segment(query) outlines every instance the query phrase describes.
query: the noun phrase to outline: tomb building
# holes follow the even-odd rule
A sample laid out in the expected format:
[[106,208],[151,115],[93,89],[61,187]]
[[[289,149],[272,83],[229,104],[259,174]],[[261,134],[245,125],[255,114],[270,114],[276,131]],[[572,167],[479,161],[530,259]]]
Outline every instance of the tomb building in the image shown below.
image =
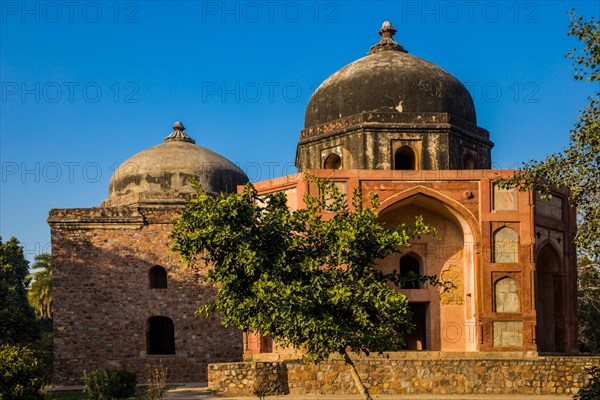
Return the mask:
[[[444,69],[411,54],[392,38],[397,31],[386,21],[379,32],[381,38],[364,57],[335,72],[318,87],[308,103],[296,153],[297,174],[254,183],[260,193],[285,191],[290,209],[303,208],[303,194],[317,190],[303,177],[306,172],[331,179],[346,194],[359,186],[365,195],[379,193],[381,222],[391,228],[422,215],[426,223],[435,226],[442,240],[422,236],[405,252],[380,261],[378,268],[438,276],[454,285],[445,292],[428,284],[399,288],[408,298],[416,328],[406,339],[407,350],[453,352],[508,352],[571,353],[577,351],[575,217],[564,190],[557,190],[549,201],[532,192],[501,189],[494,181],[499,177],[511,177],[514,171],[492,170],[490,133],[478,125],[473,100],[464,85]],[[124,368],[143,376],[146,366],[165,365],[171,382],[196,382],[207,381],[207,364],[241,360],[244,353],[249,357],[288,351],[275,347],[269,338],[223,328],[216,317],[196,316],[193,311],[216,295],[202,274],[186,268],[169,249],[169,235],[187,196],[195,194],[192,177],[210,193],[235,193],[249,180],[241,169],[227,159],[194,143],[178,122],[161,144],[136,154],[118,168],[111,179],[108,198],[100,207],[76,209],[52,209],[49,216],[53,252],[55,382],[61,384],[81,383],[83,369]]]

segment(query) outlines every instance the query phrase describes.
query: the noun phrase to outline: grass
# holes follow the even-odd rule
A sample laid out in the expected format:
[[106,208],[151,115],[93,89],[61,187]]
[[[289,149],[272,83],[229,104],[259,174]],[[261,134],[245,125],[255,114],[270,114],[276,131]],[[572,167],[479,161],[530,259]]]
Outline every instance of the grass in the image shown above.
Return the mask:
[[84,399],[87,397],[80,391],[55,391],[57,392],[52,392],[50,396],[50,399],[55,400],[55,399],[60,400],[75,400]]

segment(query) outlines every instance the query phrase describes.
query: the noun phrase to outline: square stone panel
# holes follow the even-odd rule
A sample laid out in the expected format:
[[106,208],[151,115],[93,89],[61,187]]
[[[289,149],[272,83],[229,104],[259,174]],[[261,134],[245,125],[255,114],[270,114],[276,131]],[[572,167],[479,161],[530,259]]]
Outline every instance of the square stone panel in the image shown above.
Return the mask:
[[493,189],[493,211],[502,210],[516,210],[516,189],[502,189],[494,184]]
[[543,216],[556,220],[561,221],[563,218],[562,212],[563,204],[562,198],[558,196],[554,196],[549,199],[542,199],[538,191],[535,194],[535,214]]
[[495,321],[493,324],[493,347],[522,347],[523,343],[522,326],[522,321]]
[[495,312],[500,313],[517,313],[520,311],[519,294],[519,289],[517,281],[511,278],[507,277],[496,282],[494,286],[494,298]]

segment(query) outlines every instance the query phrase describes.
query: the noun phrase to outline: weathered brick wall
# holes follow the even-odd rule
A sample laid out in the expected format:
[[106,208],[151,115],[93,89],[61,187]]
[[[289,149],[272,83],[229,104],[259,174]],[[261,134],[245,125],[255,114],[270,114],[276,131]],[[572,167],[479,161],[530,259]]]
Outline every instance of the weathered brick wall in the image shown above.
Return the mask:
[[[582,387],[587,378],[586,368],[600,364],[600,357],[541,357],[485,358],[481,355],[476,357],[438,358],[414,357],[405,353],[391,353],[389,358],[375,357],[356,359],[355,363],[361,377],[372,394],[522,394],[574,394]],[[332,357],[328,362],[317,365],[307,365],[298,360],[267,363],[271,365],[280,364],[280,370],[286,369],[287,389],[291,394],[356,394],[354,383],[346,366],[339,357]],[[209,387],[225,396],[249,394],[254,382],[252,378],[258,362],[211,364],[209,368]]]
[[[241,332],[223,328],[216,317],[201,317],[194,315],[195,309],[215,297],[215,290],[207,284],[203,274],[184,267],[176,254],[172,254],[168,248],[172,222],[177,214],[174,209],[98,208],[99,209],[52,210],[49,221],[52,228],[53,260],[55,384],[82,384],[82,370],[113,368],[125,368],[137,374],[140,382],[145,381],[145,367],[159,365],[160,360],[168,369],[168,382],[198,382],[207,380],[207,364],[215,362],[228,362],[241,360],[243,351]],[[147,355],[147,320],[153,316],[167,316],[173,321],[175,336],[175,355]],[[150,289],[148,270],[158,264],[167,270],[168,289]]]

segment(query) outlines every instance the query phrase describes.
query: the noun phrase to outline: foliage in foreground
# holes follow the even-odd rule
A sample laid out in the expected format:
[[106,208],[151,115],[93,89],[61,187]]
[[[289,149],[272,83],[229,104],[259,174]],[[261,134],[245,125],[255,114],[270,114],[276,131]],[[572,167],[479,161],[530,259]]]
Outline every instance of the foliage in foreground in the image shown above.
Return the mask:
[[[571,49],[567,55],[573,62],[576,80],[591,82],[594,86],[594,92],[588,99],[588,105],[581,113],[571,133],[569,146],[560,153],[550,155],[541,161],[530,161],[522,165],[521,170],[510,179],[505,181],[497,181],[504,187],[517,187],[521,190],[537,190],[545,197],[550,197],[553,188],[565,187],[570,190],[569,205],[576,207],[578,228],[575,240],[578,248],[579,256],[584,264],[591,260],[600,261],[600,182],[600,21],[592,17],[588,22],[577,16],[573,11],[568,14],[571,21],[568,34],[580,40],[582,47]],[[584,351],[600,352],[600,328],[598,320],[600,303],[600,291],[598,291],[598,271],[587,267],[579,273],[578,291],[581,307],[579,311],[580,346]]]
[[591,368],[587,371],[590,378],[588,382],[574,397],[574,399],[579,400],[600,400],[600,367],[596,366]]
[[600,264],[591,261],[586,258],[580,261],[578,268],[578,299],[579,335],[580,350],[586,352],[600,354]]
[[566,57],[572,59],[575,67],[575,79],[590,82],[595,86],[593,95],[588,98],[589,104],[581,113],[571,133],[569,146],[562,152],[550,155],[541,161],[530,161],[522,165],[520,171],[507,181],[499,182],[505,187],[518,187],[522,190],[537,190],[547,197],[555,187],[567,187],[570,191],[570,204],[578,209],[578,228],[576,242],[581,253],[594,257],[600,255],[600,182],[600,105],[598,85],[600,81],[600,22],[592,17],[589,21],[585,21],[572,12],[568,14],[571,19],[569,35],[578,38],[582,43],[583,49],[571,49]]
[[115,398],[127,398],[133,396],[135,392],[137,382],[137,378],[135,374],[125,370],[96,370],[90,372],[84,371],[84,376],[85,386],[84,391],[90,400],[109,400]]
[[0,345],[0,400],[35,400],[43,398],[40,392],[44,382],[43,375],[44,373],[42,363],[37,359],[32,350],[25,346],[5,345]]
[[39,335],[38,339],[30,343],[31,348],[33,349],[43,363],[46,371],[45,378],[47,382],[51,382],[53,371],[53,335],[52,312],[53,297],[52,292],[52,254],[45,253],[36,255],[35,261],[32,267],[33,273],[29,274],[25,279],[29,284],[27,295],[29,303],[36,313]]
[[[4,244],[0,237],[0,344],[7,344],[27,346],[27,350],[23,350],[23,357],[35,357],[35,367],[43,371],[46,380],[50,379],[52,371],[52,322],[48,320],[37,319],[34,310],[29,303],[27,290],[30,280],[28,273],[29,262],[25,259],[23,249],[16,238],[12,237]],[[19,368],[19,358],[9,358],[2,361],[7,362],[11,360],[17,364],[12,367],[4,363],[4,368]],[[2,357],[7,357],[7,352]]]
[[27,287],[28,261],[24,258],[23,250],[18,241],[13,236],[4,244],[0,236],[0,344],[27,344],[37,339],[39,335],[38,327],[33,309],[29,305],[26,291]]
[[161,400],[163,396],[167,389],[167,384],[168,368],[163,366],[161,360],[159,368],[152,368],[148,367],[146,370],[147,385],[146,390],[146,396],[148,400]]
[[251,184],[241,194],[210,196],[199,191],[198,197],[190,201],[174,228],[172,249],[179,252],[188,265],[197,265],[198,259],[213,267],[207,270],[207,280],[219,289],[217,298],[200,309],[199,313],[219,313],[225,325],[270,336],[280,344],[304,350],[308,361],[320,362],[333,353],[339,353],[347,364],[359,390],[366,399],[368,394],[346,350],[365,353],[395,350],[404,345],[404,335],[413,327],[406,297],[389,286],[390,282],[401,284],[398,272],[384,274],[374,268],[377,261],[408,246],[411,239],[423,234],[435,233],[434,228],[425,225],[420,217],[414,224],[404,224],[394,229],[383,227],[379,222],[376,210],[379,205],[377,196],[365,199],[360,191],[355,191],[350,208],[345,194],[340,193],[332,182],[311,177],[311,183],[317,186],[321,196],[307,194],[304,199],[307,208],[289,212],[285,193],[259,195]]

